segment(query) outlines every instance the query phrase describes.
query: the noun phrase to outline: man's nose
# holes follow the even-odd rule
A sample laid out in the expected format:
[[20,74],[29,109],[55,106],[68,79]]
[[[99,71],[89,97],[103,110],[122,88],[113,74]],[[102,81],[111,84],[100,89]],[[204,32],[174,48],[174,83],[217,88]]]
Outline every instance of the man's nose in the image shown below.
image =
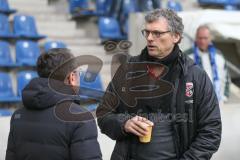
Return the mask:
[[149,41],[153,40],[153,36],[152,33],[148,33],[150,34],[147,36],[147,40]]

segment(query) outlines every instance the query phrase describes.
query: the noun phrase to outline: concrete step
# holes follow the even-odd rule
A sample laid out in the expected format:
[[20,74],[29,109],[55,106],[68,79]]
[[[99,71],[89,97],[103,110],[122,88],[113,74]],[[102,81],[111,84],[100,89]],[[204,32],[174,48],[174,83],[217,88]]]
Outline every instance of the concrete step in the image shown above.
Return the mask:
[[96,45],[84,45],[80,46],[69,46],[69,48],[73,51],[76,56],[79,55],[94,55],[98,57],[101,57],[105,55],[105,51],[103,47],[104,46]]
[[60,22],[64,21],[71,22],[69,19],[69,15],[67,14],[50,14],[46,16],[46,14],[37,14],[33,15],[37,21],[48,21],[52,22],[55,21],[53,22],[58,21],[62,21]]
[[55,12],[56,11],[50,8],[45,8],[45,6],[34,6],[34,8],[29,7],[25,8],[18,7],[18,8],[19,13],[32,14],[30,15],[42,14],[44,13],[45,15],[54,14]]
[[46,23],[50,22],[55,23],[74,23],[74,24],[77,22],[70,20],[70,19],[68,14],[59,14],[53,13],[49,14],[43,13],[38,14],[22,12],[18,12],[15,14],[13,14],[9,16],[9,20],[13,20],[14,16],[19,15],[26,15],[33,16],[37,22],[38,23]]
[[[87,38],[83,37],[83,38],[76,37],[78,38],[74,38],[70,37],[72,38],[65,38],[61,40],[65,41],[63,42],[69,45],[67,46],[74,46],[89,45],[96,45],[100,44],[101,40],[100,39],[96,40],[98,39]],[[50,40],[59,40],[57,39],[51,38]]]
[[66,37],[72,36],[75,37],[82,37],[86,35],[86,31],[82,29],[76,29],[72,27],[57,26],[57,25],[54,27],[48,27],[43,25],[37,24],[38,31],[41,33],[55,35],[59,34],[60,35],[66,35]]
[[49,38],[54,39],[60,39],[64,40],[65,39],[71,39],[82,38],[86,35],[85,34],[84,32],[77,32],[73,33],[75,32],[61,31],[55,31],[47,30],[49,31],[44,30],[46,31],[39,31],[39,34],[43,34],[48,36]]
[[70,30],[74,30],[76,29],[76,25],[75,23],[71,21],[72,22],[69,22],[65,21],[67,22],[59,21],[60,22],[56,21],[55,22],[47,21],[36,21],[36,25],[41,28],[48,29],[55,29],[59,30],[59,29],[63,30],[66,29]]
[[71,22],[70,18],[68,14],[60,13],[58,14],[54,13],[48,14],[41,12],[43,13],[32,13],[20,12],[15,13],[17,14],[10,15],[10,19],[14,19],[11,17],[13,17],[18,14],[20,14],[29,15],[34,17],[36,21],[46,21],[44,22],[49,21],[64,21]]
[[8,0],[9,4],[11,8],[19,6],[28,6],[43,5],[48,5],[48,0]]

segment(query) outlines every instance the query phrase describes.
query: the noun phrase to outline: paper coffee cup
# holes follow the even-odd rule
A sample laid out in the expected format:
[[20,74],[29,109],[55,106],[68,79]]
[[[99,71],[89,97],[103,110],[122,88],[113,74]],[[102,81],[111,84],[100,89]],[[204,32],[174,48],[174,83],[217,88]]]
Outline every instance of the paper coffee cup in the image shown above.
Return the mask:
[[144,136],[139,137],[139,141],[143,143],[149,143],[151,140],[152,128],[153,127],[149,125],[147,128],[148,130],[148,134]]

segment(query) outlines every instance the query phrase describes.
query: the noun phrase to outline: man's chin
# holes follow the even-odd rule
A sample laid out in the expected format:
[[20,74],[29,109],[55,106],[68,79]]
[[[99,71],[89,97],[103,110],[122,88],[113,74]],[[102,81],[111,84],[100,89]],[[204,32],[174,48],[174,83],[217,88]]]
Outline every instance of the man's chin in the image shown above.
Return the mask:
[[157,56],[157,52],[152,50],[148,50],[148,53],[149,55],[154,57]]

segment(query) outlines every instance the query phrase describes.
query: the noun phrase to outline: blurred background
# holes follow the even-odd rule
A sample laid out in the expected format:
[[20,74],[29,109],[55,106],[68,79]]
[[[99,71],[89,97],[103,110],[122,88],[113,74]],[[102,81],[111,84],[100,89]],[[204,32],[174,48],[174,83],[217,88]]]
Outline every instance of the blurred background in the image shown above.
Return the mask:
[[[240,25],[240,0],[37,0],[0,0],[0,160],[5,159],[5,155],[9,130],[11,116],[15,109],[22,106],[21,97],[21,91],[32,78],[37,77],[36,68],[36,61],[38,56],[44,51],[54,48],[69,48],[76,56],[85,55],[93,55],[99,58],[103,61],[103,67],[95,81],[89,84],[81,80],[81,86],[92,88],[104,91],[111,79],[111,67],[112,60],[120,63],[124,60],[114,56],[120,53],[128,55],[138,55],[145,45],[145,40],[141,34],[143,28],[145,11],[146,12],[156,8],[170,8],[174,10],[183,18],[184,27],[184,34],[180,46],[184,53],[193,46],[196,30],[198,26],[204,24],[208,25],[212,32],[213,42],[217,48],[221,50],[226,60],[231,79],[229,100],[220,106],[223,124],[223,134],[221,145],[219,151],[214,155],[212,159],[217,160],[238,160],[240,155],[240,128],[238,122],[240,119]],[[103,154],[103,160],[109,160],[114,146],[115,142],[99,132],[99,140]],[[91,110],[96,109],[98,101],[89,101],[85,106]],[[80,74],[83,80],[84,74]]]

